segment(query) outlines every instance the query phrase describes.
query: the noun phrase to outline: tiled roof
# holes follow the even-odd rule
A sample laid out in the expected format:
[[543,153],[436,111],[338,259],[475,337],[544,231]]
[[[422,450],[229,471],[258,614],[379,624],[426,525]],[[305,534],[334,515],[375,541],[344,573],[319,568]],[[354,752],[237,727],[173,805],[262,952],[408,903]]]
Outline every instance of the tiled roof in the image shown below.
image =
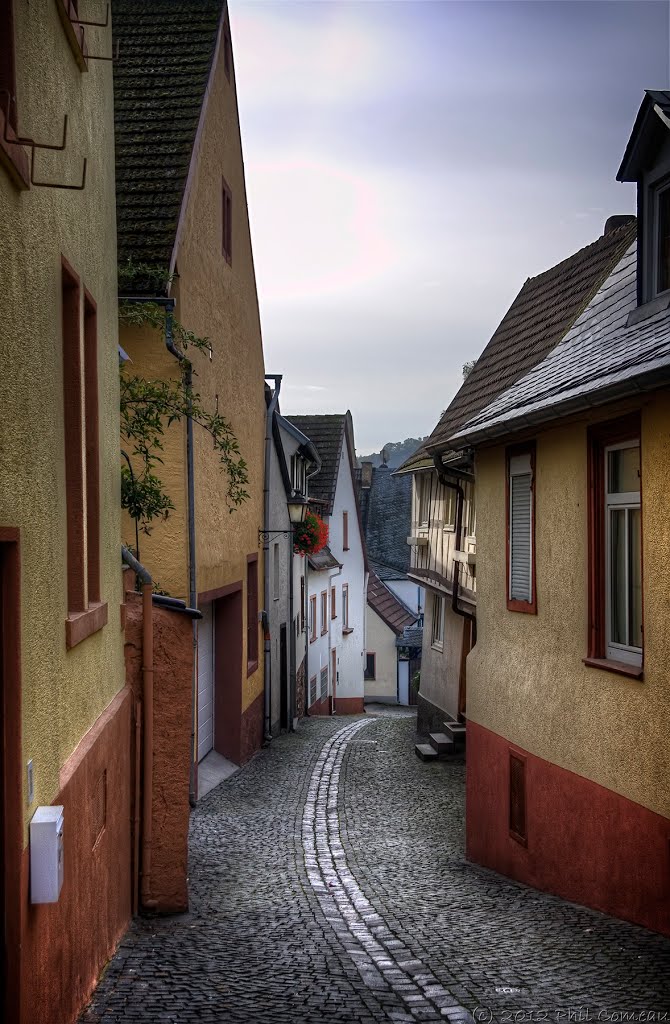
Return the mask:
[[527,280],[481,355],[424,446],[426,452],[449,450],[448,439],[457,433],[458,429],[543,359],[562,339],[621,258],[635,237],[636,227],[634,221],[608,233],[544,273]]
[[321,469],[309,482],[309,496],[321,504],[318,510],[327,515],[332,514],[333,505],[342,448],[345,432],[346,414],[333,414],[331,415],[308,415],[288,416],[289,421],[312,441],[322,461]]
[[562,341],[535,367],[461,428],[453,443],[475,443],[481,439],[505,435],[534,423],[540,423],[631,394],[667,384],[670,379],[670,310],[648,304],[647,317],[643,306],[638,313],[636,279],[637,252],[633,244],[584,312]]
[[400,635],[405,627],[416,622],[418,616],[407,608],[384,584],[374,572],[370,571],[368,580],[367,601],[370,606],[396,634]]
[[406,626],[401,635],[397,637],[395,643],[397,647],[402,647],[406,646],[420,648],[422,647],[423,639],[423,626]]
[[309,566],[316,571],[340,567],[340,564],[326,544],[318,553],[308,555]]
[[114,84],[118,257],[169,268],[193,147],[226,0],[112,0],[114,44],[119,43],[119,57],[114,62]]
[[356,473],[364,533],[369,557],[406,574],[410,564],[410,550],[406,540],[411,530],[411,513],[412,487],[411,478],[406,476],[395,477],[387,466],[372,468],[370,488],[360,486],[360,473]]

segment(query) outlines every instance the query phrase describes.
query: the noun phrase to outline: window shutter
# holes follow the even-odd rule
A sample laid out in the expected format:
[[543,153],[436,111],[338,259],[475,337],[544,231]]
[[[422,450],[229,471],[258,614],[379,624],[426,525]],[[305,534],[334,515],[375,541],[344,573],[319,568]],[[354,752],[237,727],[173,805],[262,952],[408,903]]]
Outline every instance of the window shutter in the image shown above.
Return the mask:
[[510,468],[510,586],[509,595],[511,599],[528,602],[532,601],[532,481],[530,469],[526,472],[520,472],[511,463]]

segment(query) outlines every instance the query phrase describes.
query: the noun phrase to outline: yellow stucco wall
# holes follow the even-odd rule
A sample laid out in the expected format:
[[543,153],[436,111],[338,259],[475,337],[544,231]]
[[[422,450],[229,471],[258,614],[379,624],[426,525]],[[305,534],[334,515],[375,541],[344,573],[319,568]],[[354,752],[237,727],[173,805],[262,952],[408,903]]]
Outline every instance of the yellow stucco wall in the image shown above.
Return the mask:
[[670,528],[667,515],[667,496],[670,491],[670,407],[667,390],[646,399],[642,406],[642,499],[643,517],[644,681],[637,681],[582,664],[587,651],[587,422],[617,417],[632,407],[621,405],[536,435],[537,616],[515,613],[506,609],[505,550],[505,450],[500,446],[477,452],[478,642],[467,660],[468,718],[507,738],[540,757],[568,769],[666,816],[670,816],[670,757],[667,733],[670,716],[670,578]]
[[395,646],[395,634],[368,604],[366,619],[366,650],[376,654],[376,680],[366,680],[364,686],[365,697],[383,696],[395,699],[397,695],[397,650]]
[[[118,446],[118,384],[112,75],[110,64],[91,62],[89,73],[79,72],[53,3],[14,3],[19,130],[40,141],[60,143],[64,112],[69,114],[67,149],[61,154],[38,153],[36,170],[41,180],[72,182],[80,179],[82,158],[88,157],[87,185],[83,193],[35,187],[20,193],[0,166],[0,278],[4,284],[0,318],[2,441],[0,448],[0,524],[21,529],[22,669],[22,772],[25,794],[26,761],[34,760],[35,801],[24,805],[26,822],[38,804],[51,802],[59,790],[59,770],[82,736],[124,684],[123,635],[120,630],[121,575]],[[109,624],[68,652],[65,645],[66,591],[66,532],[61,315],[61,254],[67,259],[97,302],[101,464],[101,549],[102,595],[109,608]]]
[[[213,356],[189,348],[195,372],[194,385],[209,410],[217,409],[230,420],[248,468],[250,497],[239,510],[229,512],[226,502],[227,480],[208,434],[194,426],[197,591],[203,593],[243,580],[246,594],[247,554],[259,553],[259,609],[263,604],[262,552],[258,542],[258,530],[262,527],[265,418],[263,352],[248,217],[235,88],[225,75],[221,48],[218,63],[210,81],[205,118],[197,143],[196,158],[183,212],[176,257],[177,276],[170,291],[177,303],[175,314],[184,327],[211,340]],[[178,520],[173,513],[167,523],[157,525],[149,542],[141,538],[142,560],[174,597],[188,597],[185,498],[178,498],[178,488],[185,488],[185,442],[182,427],[172,427],[166,444],[164,481],[171,483],[170,495],[180,510]],[[135,372],[150,374],[169,372],[160,338],[141,345],[124,330],[121,343],[132,357]],[[222,177],[230,188],[233,203],[232,266],[222,254]],[[259,663],[257,671],[243,679],[242,711],[263,691],[263,641],[259,633]],[[246,604],[244,600],[244,661],[246,665]]]

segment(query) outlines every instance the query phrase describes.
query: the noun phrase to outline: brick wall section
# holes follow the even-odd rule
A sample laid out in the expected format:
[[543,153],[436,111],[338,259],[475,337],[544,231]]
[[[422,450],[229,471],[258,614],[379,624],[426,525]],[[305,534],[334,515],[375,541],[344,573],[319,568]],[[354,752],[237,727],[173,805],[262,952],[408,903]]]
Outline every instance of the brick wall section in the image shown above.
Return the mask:
[[[189,812],[189,766],[191,758],[191,718],[194,659],[192,620],[183,614],[154,606],[153,611],[154,635],[154,730],[151,901],[156,904],[152,909],[162,913],[173,913],[188,909],[187,867]],[[125,649],[127,680],[137,696],[142,695],[142,599],[139,593],[126,594],[126,642]]]

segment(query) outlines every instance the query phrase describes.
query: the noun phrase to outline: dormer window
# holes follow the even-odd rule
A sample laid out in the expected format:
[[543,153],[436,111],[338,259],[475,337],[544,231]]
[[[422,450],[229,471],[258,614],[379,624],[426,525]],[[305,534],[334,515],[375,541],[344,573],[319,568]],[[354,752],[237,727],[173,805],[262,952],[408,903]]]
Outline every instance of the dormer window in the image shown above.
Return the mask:
[[654,218],[656,233],[656,256],[655,293],[658,294],[670,289],[670,179],[665,179],[662,185],[655,190],[655,214]]
[[305,460],[298,454],[294,454],[291,459],[291,483],[294,491],[305,496],[307,495],[307,476]]

